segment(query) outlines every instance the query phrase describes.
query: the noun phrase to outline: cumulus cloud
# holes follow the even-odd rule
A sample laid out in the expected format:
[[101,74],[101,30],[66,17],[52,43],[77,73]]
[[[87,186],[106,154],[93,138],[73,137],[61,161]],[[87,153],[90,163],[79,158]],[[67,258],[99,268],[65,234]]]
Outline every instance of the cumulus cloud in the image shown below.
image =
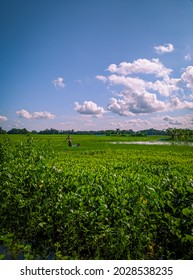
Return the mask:
[[156,52],[156,53],[160,54],[169,53],[174,51],[174,46],[171,44],[166,44],[162,45],[156,46],[154,48]]
[[147,82],[145,86],[146,89],[152,90],[157,92],[164,96],[169,96],[173,93],[178,91],[179,89],[178,83],[179,84],[181,80],[182,79],[178,79],[170,78],[167,76],[165,76],[163,80],[157,80],[154,82]]
[[123,98],[121,99],[111,98],[109,104],[108,103],[108,108],[111,112],[116,113],[122,116],[129,116],[137,114],[144,114],[162,111],[165,107],[165,102],[159,101],[156,96],[155,94],[149,94],[151,93],[145,91],[143,92],[131,92],[127,90],[123,90],[122,93]]
[[101,107],[97,106],[97,104],[91,101],[83,101],[85,102],[81,105],[77,102],[75,102],[75,109],[78,113],[86,115],[89,115],[102,116],[103,113],[105,113],[105,111],[103,107]]
[[184,82],[185,80],[187,88],[191,88],[189,89],[193,90],[193,66],[188,66],[185,70],[185,71],[182,75],[181,77]]
[[170,96],[173,92],[177,92],[179,89],[178,84],[180,83],[181,79],[176,79],[168,77],[170,76],[166,76],[161,80],[157,80],[153,82],[149,82],[144,80],[137,77],[133,77],[127,76],[128,77],[112,74],[114,75],[109,75],[108,77],[102,76],[104,78],[101,78],[101,76],[99,80],[107,82],[112,85],[121,85],[134,92],[139,92],[137,91],[143,92],[145,88],[145,90],[151,90],[157,92],[162,95],[165,96]]
[[9,119],[5,116],[0,116],[0,122],[3,122],[8,120]]
[[132,74],[141,74],[139,73],[146,74],[153,74],[157,76],[158,77],[162,77],[166,75],[169,75],[172,71],[172,69],[167,68],[158,60],[160,59],[154,59],[150,60],[146,59],[142,59],[140,58],[131,63],[127,62],[123,62],[118,65],[118,66],[115,64],[108,65],[110,66],[106,69],[112,73],[116,73],[125,76]]
[[23,109],[21,110],[16,112],[16,113],[19,117],[27,119],[31,119],[32,117],[32,116],[27,110]]
[[122,99],[111,98],[107,107],[109,111],[110,111],[114,113],[119,114],[121,116],[129,116],[133,115],[133,113],[129,111],[129,107],[126,101]]
[[59,89],[63,89],[65,86],[64,79],[61,77],[59,77],[51,82],[54,84],[55,88]]
[[[184,71],[180,77],[171,77],[173,70],[164,66],[159,59],[141,59],[141,58],[131,62],[123,62],[119,64],[110,64],[107,69],[111,73],[106,75],[97,75],[96,78],[100,81],[106,83],[108,89],[114,87],[113,95],[110,99],[107,108],[110,111],[121,116],[131,116],[161,112],[171,112],[177,110],[185,110],[183,109],[193,110],[193,66],[188,66]],[[161,46],[157,46],[155,49],[161,53],[174,51],[174,48],[172,44]]]
[[41,112],[36,112],[32,113],[32,114],[27,111],[28,110],[23,109],[21,110],[16,112],[16,113],[20,118],[31,119],[51,119],[55,118],[55,115],[51,114],[52,113],[45,111],[43,112],[39,111]]
[[170,98],[171,99],[167,101],[166,106],[164,111],[168,111],[181,110],[186,109],[193,110],[193,102],[190,102],[186,100],[180,100],[177,96],[173,96]]
[[172,111],[177,109],[177,110],[185,108],[184,107],[183,102],[181,102],[179,98],[177,96],[173,96],[169,99],[171,100],[167,103],[168,107],[167,109]]
[[145,81],[139,78],[132,77],[128,77],[116,75],[111,75],[107,77],[107,81],[112,85],[120,85],[124,86],[132,91],[142,91],[145,86]]

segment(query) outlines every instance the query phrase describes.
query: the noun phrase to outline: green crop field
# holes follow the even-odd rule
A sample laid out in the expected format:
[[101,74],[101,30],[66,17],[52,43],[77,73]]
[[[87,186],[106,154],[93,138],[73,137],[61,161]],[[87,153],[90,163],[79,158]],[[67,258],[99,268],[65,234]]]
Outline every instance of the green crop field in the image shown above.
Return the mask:
[[163,142],[167,140],[167,136],[135,137],[80,135],[72,135],[73,144],[81,143],[79,147],[68,147],[65,135],[35,135],[31,136],[19,135],[0,135],[0,194],[1,198],[0,211],[0,257],[15,259],[84,259],[88,260],[97,259],[113,259],[117,260],[128,259],[193,259],[193,147],[187,144],[169,145],[119,144],[124,141],[154,141],[159,140]]

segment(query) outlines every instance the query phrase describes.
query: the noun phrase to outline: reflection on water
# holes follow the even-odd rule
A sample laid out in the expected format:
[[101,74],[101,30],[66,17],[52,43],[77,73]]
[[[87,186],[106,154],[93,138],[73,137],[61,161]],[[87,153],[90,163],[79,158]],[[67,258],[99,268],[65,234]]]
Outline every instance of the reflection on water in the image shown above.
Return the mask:
[[193,146],[193,143],[187,142],[176,142],[160,141],[128,141],[120,142],[116,141],[118,142],[109,142],[112,144],[134,144],[149,145],[184,145]]

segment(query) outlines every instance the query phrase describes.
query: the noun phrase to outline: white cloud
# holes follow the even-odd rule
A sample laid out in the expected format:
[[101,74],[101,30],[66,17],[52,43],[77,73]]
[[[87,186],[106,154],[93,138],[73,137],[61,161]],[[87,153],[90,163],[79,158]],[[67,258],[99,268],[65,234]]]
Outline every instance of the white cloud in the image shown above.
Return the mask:
[[191,61],[192,59],[191,54],[189,53],[185,55],[184,58],[186,61]]
[[[151,113],[164,112],[171,112],[177,110],[193,110],[193,66],[189,66],[185,69],[183,74],[179,78],[170,76],[172,69],[166,67],[157,59],[147,60],[149,59],[137,59],[131,63],[129,62],[123,62],[118,65],[114,64],[110,64],[107,70],[111,73],[104,76],[99,75],[95,77],[101,81],[106,83],[108,89],[114,87],[113,95],[110,99],[107,107],[110,112],[123,116],[132,116],[144,114],[147,115]],[[164,52],[173,50],[173,45],[169,44],[165,46],[158,46],[157,50]],[[150,79],[148,80],[144,79],[144,74],[151,74],[145,77]],[[188,89],[192,89],[192,94]]]
[[3,122],[8,120],[9,119],[5,116],[0,116],[0,122]]
[[36,112],[32,113],[32,114],[27,111],[28,110],[23,109],[21,110],[16,112],[17,115],[22,118],[29,119],[51,119],[55,118],[55,115],[52,114],[46,111],[43,112],[39,111],[41,112]]
[[108,103],[108,108],[111,112],[116,113],[122,116],[129,116],[137,114],[145,114],[155,112],[163,111],[165,107],[166,103],[158,100],[155,94],[151,94],[145,91],[143,92],[132,92],[132,93],[126,89],[122,92],[123,98],[121,99],[111,98],[109,104]]
[[164,77],[165,75],[169,75],[172,71],[172,69],[167,68],[158,60],[160,59],[154,59],[150,60],[146,59],[138,59],[133,62],[134,63],[124,62],[120,63],[118,67],[116,64],[112,64],[106,69],[112,73],[115,73],[126,76],[130,74],[140,74],[138,73],[147,74],[153,74],[157,76],[158,77]]
[[167,101],[165,109],[165,111],[169,111],[180,110],[186,109],[193,110],[193,102],[190,102],[185,100],[181,100],[176,96],[172,96],[169,101]]
[[55,88],[59,89],[63,89],[65,87],[64,80],[62,77],[59,77],[51,82],[54,84]]
[[31,119],[32,117],[32,116],[27,110],[23,109],[21,110],[16,112],[16,113],[19,117],[27,119]]
[[111,98],[107,107],[111,112],[118,114],[121,116],[129,116],[133,115],[129,110],[126,102],[122,99]]
[[183,81],[187,82],[186,83],[187,88],[191,88],[189,89],[193,90],[193,66],[188,66],[185,71],[182,75],[181,77]]
[[121,85],[134,92],[143,92],[145,88],[145,90],[152,90],[160,93],[161,95],[166,96],[170,96],[173,92],[177,92],[179,90],[178,83],[182,80],[180,79],[173,79],[168,77],[170,76],[165,76],[163,80],[157,80],[154,82],[148,82],[144,80],[137,77],[132,77],[126,76],[128,77],[113,74],[107,77],[103,77],[106,79],[102,79],[107,81],[112,85]]
[[139,78],[128,77],[116,75],[111,75],[107,77],[108,82],[112,85],[122,85],[128,88],[132,91],[140,91],[144,89],[145,85],[145,81]]
[[105,113],[105,111],[103,107],[101,107],[97,106],[97,104],[91,101],[84,101],[83,105],[81,105],[77,102],[75,102],[75,109],[78,113],[83,114],[89,115],[102,116],[103,113]]
[[97,75],[96,77],[97,79],[102,81],[105,82],[106,82],[107,78],[106,77],[101,75]]
[[179,98],[176,96],[172,96],[170,100],[171,101],[167,103],[168,107],[166,110],[171,111],[176,110],[177,108],[177,110],[185,108],[184,107],[183,102],[181,102]]
[[169,53],[174,51],[174,46],[171,44],[164,44],[166,45],[162,45],[156,46],[154,47],[155,51],[159,54]]
[[55,115],[54,115],[49,112],[46,111],[42,112],[35,112],[32,114],[32,118],[35,119],[51,119],[55,118]]
[[178,85],[177,84],[182,80],[180,79],[172,79],[167,76],[162,80],[157,80],[154,82],[147,82],[146,85],[146,89],[148,89],[159,92],[161,95],[166,96],[170,96],[173,92],[177,92],[179,89]]

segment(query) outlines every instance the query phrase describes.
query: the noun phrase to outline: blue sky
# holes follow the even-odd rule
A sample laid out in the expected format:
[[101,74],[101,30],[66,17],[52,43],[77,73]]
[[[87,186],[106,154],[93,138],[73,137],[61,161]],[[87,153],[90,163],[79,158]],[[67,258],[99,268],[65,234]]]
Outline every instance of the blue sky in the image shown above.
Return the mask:
[[48,128],[52,128],[64,130],[72,129],[77,130],[126,129],[138,130],[151,128],[160,129],[166,129],[172,127],[193,129],[193,1],[188,0],[42,0],[0,0],[0,80],[0,126],[7,130],[14,127],[37,131]]

